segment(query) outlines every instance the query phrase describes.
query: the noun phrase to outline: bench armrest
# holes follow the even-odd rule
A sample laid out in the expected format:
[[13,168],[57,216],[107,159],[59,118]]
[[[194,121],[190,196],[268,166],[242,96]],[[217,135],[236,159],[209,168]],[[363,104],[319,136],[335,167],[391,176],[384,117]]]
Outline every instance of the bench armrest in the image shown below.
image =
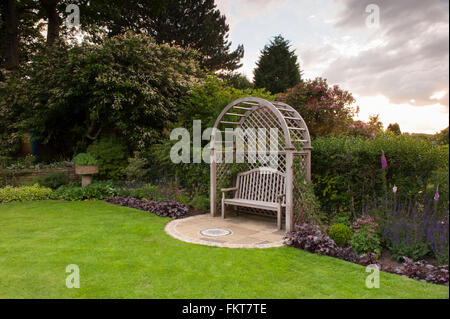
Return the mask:
[[221,189],[221,192],[228,192],[237,190],[237,187],[233,187],[235,188],[227,188]]

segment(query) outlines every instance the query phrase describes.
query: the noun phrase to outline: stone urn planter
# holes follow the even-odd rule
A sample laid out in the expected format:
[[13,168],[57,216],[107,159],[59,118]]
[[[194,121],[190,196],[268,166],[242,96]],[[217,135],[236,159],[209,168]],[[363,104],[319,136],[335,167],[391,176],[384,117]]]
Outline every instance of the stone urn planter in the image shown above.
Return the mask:
[[75,166],[75,172],[77,175],[81,175],[82,179],[82,187],[85,187],[92,183],[92,175],[97,174],[99,171],[96,160],[91,154],[87,153],[80,153],[74,158]]
[[82,181],[82,187],[86,187],[92,183],[92,175],[99,173],[98,166],[94,165],[76,165],[75,168],[75,172],[77,175],[81,175]]

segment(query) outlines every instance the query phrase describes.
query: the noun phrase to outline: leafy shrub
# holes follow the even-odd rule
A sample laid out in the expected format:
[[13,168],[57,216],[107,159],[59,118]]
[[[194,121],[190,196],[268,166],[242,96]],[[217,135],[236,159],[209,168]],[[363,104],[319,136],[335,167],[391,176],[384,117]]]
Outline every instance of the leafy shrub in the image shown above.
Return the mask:
[[321,232],[318,226],[307,224],[303,224],[299,226],[296,224],[296,230],[292,232],[287,233],[285,239],[285,244],[291,246],[305,250],[314,253],[325,255],[342,259],[350,262],[359,263],[365,263],[371,257],[367,255],[359,255],[350,247],[339,247],[332,239]]
[[350,243],[352,247],[358,254],[364,254],[375,253],[378,257],[381,253],[381,243],[378,232],[378,225],[372,217],[365,215],[355,221],[352,225],[353,234]]
[[405,257],[405,262],[399,267],[395,268],[395,273],[406,276],[413,279],[438,284],[449,284],[449,272],[448,265],[442,266],[437,267],[427,263],[423,260],[415,262],[409,258]]
[[161,188],[156,185],[147,184],[142,187],[130,190],[130,196],[143,200],[155,200],[159,201],[164,199],[163,195],[161,193],[160,189]]
[[139,152],[134,152],[134,157],[128,159],[128,165],[124,170],[125,176],[126,174],[127,181],[136,182],[140,182],[144,180],[148,173],[148,169],[144,167],[146,167],[148,163],[147,164],[147,159],[143,158]]
[[352,218],[351,213],[345,211],[341,209],[340,210],[339,212],[338,212],[333,216],[332,217],[331,223],[332,225],[337,224],[343,224],[350,227],[352,223]]
[[309,224],[303,224],[301,225],[296,225],[296,230],[292,232],[286,233],[286,245],[292,246],[314,253],[331,256],[335,256],[337,252],[338,247],[334,241],[324,234],[323,235],[318,226]]
[[154,213],[161,217],[169,217],[175,219],[183,218],[188,214],[189,210],[187,206],[179,203],[175,201],[169,201],[159,202],[155,201],[141,200],[131,197],[114,197],[112,198],[105,199],[105,202],[122,206],[124,206],[141,210]]
[[32,155],[26,155],[25,157],[21,157],[17,158],[11,163],[7,166],[7,169],[12,170],[17,170],[29,168],[40,168],[35,166],[36,165],[36,158]]
[[30,201],[51,199],[53,194],[51,189],[46,187],[42,187],[36,184],[32,186],[13,187],[9,186],[3,187],[5,188],[0,188],[0,203],[4,203],[18,201],[22,202],[25,201]]
[[388,247],[393,257],[398,261],[402,261],[406,256],[410,257],[414,260],[418,260],[427,256],[430,250],[427,244],[422,242],[416,242],[412,243],[406,242],[400,242],[392,244]]
[[193,207],[200,210],[204,211],[208,211],[210,208],[210,201],[209,196],[201,195],[202,194],[198,194],[193,197],[189,204]]
[[38,182],[41,186],[53,189],[54,190],[60,187],[60,186],[68,184],[70,180],[69,176],[63,172],[56,172],[47,175],[38,179]]
[[89,153],[79,153],[74,159],[75,164],[79,166],[88,166],[97,165],[97,161],[95,157]]
[[334,224],[329,230],[329,234],[330,238],[334,240],[336,244],[342,247],[346,247],[352,237],[353,233],[351,229],[347,226],[343,224]]
[[88,199],[95,199],[100,200],[114,196],[125,195],[129,193],[128,191],[117,185],[112,182],[106,181],[108,182],[98,182],[91,184],[84,188],[77,184],[70,184],[62,186],[55,191],[55,197],[59,199],[71,201],[78,201]]
[[324,216],[322,214],[320,204],[314,192],[314,186],[311,181],[307,181],[302,166],[302,162],[301,158],[296,158],[293,165],[294,175],[294,222],[297,224],[312,223],[319,224],[322,220]]
[[99,170],[98,178],[102,179],[120,180],[123,176],[123,170],[127,165],[128,151],[125,143],[118,139],[110,137],[94,141],[94,143],[89,146],[87,150],[97,159]]

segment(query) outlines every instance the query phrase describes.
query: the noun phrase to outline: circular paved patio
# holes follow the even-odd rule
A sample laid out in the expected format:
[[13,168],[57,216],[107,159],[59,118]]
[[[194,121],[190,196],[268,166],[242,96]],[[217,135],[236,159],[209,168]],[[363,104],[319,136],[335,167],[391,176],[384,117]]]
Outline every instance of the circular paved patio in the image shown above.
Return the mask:
[[205,214],[182,219],[174,220],[168,223],[165,228],[166,233],[173,237],[186,242],[205,245],[232,248],[270,248],[283,246],[284,230],[277,230],[275,219],[261,217],[249,215],[231,216],[224,219],[220,217],[213,217],[209,214]]

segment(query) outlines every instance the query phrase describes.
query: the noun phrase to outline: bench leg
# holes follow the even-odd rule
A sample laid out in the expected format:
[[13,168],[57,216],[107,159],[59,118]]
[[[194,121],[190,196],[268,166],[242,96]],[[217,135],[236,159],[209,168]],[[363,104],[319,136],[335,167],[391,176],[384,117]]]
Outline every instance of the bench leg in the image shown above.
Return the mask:
[[222,211],[222,218],[225,219],[226,207],[225,203],[224,202],[224,198],[222,198],[221,213]]
[[280,205],[277,210],[277,226],[278,230],[281,230],[282,228],[281,222],[282,220],[282,206]]

